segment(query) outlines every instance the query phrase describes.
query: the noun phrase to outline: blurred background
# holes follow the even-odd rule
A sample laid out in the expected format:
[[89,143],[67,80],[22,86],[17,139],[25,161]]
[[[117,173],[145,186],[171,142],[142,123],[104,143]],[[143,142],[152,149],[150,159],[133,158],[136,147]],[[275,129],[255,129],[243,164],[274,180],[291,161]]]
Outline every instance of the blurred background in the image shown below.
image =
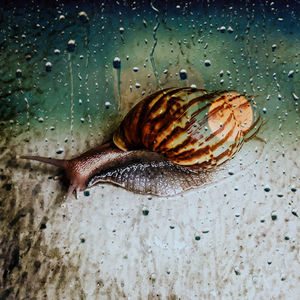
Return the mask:
[[[257,298],[296,299],[300,293],[299,282],[300,256],[299,239],[300,191],[300,114],[298,106],[300,93],[299,59],[300,55],[300,1],[200,1],[79,1],[27,1],[21,2],[1,1],[0,14],[0,221],[0,299],[208,299]],[[114,186],[100,184],[74,198],[64,199],[67,187],[55,177],[61,173],[53,167],[20,160],[17,156],[28,154],[68,159],[109,139],[128,110],[142,98],[161,88],[192,85],[212,91],[231,89],[255,97],[256,108],[265,122],[257,135],[264,140],[263,153],[245,171],[204,189],[199,189],[171,198],[137,195]]]

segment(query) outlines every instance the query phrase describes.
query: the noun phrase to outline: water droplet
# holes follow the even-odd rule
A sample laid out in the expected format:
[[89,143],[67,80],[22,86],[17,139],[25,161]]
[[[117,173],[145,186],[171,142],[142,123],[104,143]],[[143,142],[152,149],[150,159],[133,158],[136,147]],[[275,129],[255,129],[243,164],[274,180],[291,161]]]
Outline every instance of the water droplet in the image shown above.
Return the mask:
[[234,271],[237,276],[240,275],[240,271],[238,267],[234,267]]
[[153,273],[151,275],[151,280],[154,281],[156,280],[156,275],[157,274]]
[[106,103],[105,101],[105,108],[108,109],[110,108],[111,104],[108,100]]
[[299,217],[296,209],[294,208],[293,207],[292,211],[291,211],[294,216]]
[[293,91],[292,95],[295,101],[298,101],[299,98]]
[[121,61],[119,57],[115,57],[113,61],[113,67],[116,69],[120,69],[121,65]]
[[46,62],[45,66],[46,72],[50,72],[52,69],[52,63],[50,62]]
[[179,75],[180,73],[180,79],[182,80],[186,80],[187,78],[187,71],[185,69],[181,69]]
[[219,30],[220,30],[221,33],[224,33],[226,31],[226,27],[225,26],[221,26]]
[[76,44],[75,40],[72,40],[72,39],[68,41],[68,47],[67,48],[69,52],[74,52]]
[[207,66],[207,67],[211,65],[211,61],[209,60],[205,60],[204,64],[205,62],[205,66]]
[[227,30],[229,33],[233,33],[234,30],[233,29],[230,25]]
[[291,78],[292,78],[294,74],[294,70],[290,70],[288,74],[288,77]]
[[84,23],[88,22],[89,19],[87,13],[84,11],[82,11],[78,13],[78,16],[80,20]]
[[285,281],[286,280],[286,276],[287,275],[283,274],[281,276],[281,281]]
[[16,76],[17,78],[21,78],[22,76],[22,70],[21,69],[17,69],[16,72]]
[[271,214],[271,218],[273,221],[277,220],[277,216],[276,211],[273,211]]
[[144,216],[147,216],[149,214],[149,210],[145,207],[143,207],[142,212]]

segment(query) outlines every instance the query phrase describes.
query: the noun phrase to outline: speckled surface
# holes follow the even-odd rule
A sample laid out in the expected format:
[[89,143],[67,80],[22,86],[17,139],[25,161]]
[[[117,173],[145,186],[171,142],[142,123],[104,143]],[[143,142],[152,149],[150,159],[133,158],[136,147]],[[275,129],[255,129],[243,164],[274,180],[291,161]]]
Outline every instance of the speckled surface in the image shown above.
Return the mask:
[[[164,78],[164,69],[170,67],[170,74],[184,67],[190,75],[190,80],[210,90],[230,88],[257,96],[258,109],[265,120],[258,136],[266,141],[261,155],[243,171],[206,188],[193,190],[175,197],[165,198],[135,194],[114,186],[100,184],[79,195],[65,199],[67,187],[58,177],[62,173],[53,167],[21,160],[17,156],[28,153],[56,157],[71,157],[108,139],[124,114],[146,88],[157,88],[149,56],[153,45],[153,28],[156,24],[155,13],[148,3],[138,4],[136,10],[123,3],[115,7],[122,13],[121,24],[106,4],[95,10],[95,4],[86,3],[81,7],[60,4],[37,13],[41,28],[37,27],[28,14],[33,14],[32,9],[1,9],[1,35],[7,37],[1,45],[1,119],[0,162],[0,299],[279,299],[296,299],[300,293],[300,219],[300,167],[299,162],[300,136],[298,102],[293,95],[299,96],[299,18],[296,1],[288,7],[267,2],[243,7],[202,6],[206,14],[195,11],[196,4],[180,4],[179,8],[159,6],[161,26],[157,31],[158,42],[154,57],[157,70],[163,86],[184,84],[178,77]],[[117,112],[115,99],[118,88],[112,62],[117,55],[121,58],[122,66],[121,70],[122,112]],[[77,13],[83,10],[87,11],[90,26],[88,48],[84,41],[86,32],[77,19]],[[68,40],[74,37],[77,43],[76,50],[70,56],[66,48]],[[131,75],[133,86],[138,80],[142,88],[127,90]],[[53,64],[51,72],[46,72],[44,56]],[[73,113],[71,113],[72,83],[71,70],[73,74]],[[15,78],[18,67],[24,72],[21,78]],[[122,25],[125,29],[122,41],[119,30]],[[211,60],[211,67],[204,66],[205,59]],[[57,47],[62,51],[57,57],[53,52]],[[28,51],[32,54],[31,60],[24,59]],[[229,25],[235,30],[232,34],[226,31]],[[111,101],[110,109],[106,109],[105,101]],[[219,28],[224,24],[226,32],[222,33]],[[4,29],[4,24],[9,24],[12,30]],[[140,67],[138,72],[131,72],[133,67]],[[22,27],[22,19],[29,27]],[[116,36],[112,43],[108,36]],[[72,133],[70,126],[71,118],[73,122]],[[61,14],[66,18],[59,20]]]

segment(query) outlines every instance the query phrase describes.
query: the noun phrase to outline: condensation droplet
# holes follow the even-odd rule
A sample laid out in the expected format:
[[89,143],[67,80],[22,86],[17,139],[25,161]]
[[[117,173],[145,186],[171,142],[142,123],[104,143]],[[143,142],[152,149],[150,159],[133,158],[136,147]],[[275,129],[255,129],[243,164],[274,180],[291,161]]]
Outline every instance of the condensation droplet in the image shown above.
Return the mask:
[[211,61],[209,60],[205,60],[204,64],[205,62],[205,66],[208,66],[206,67],[211,66]]
[[290,70],[288,74],[288,77],[291,78],[292,78],[294,74],[294,70]]
[[72,39],[68,41],[68,47],[67,48],[69,52],[74,52],[76,44],[75,40],[72,40]]
[[121,61],[119,57],[115,57],[113,61],[113,67],[116,69],[120,69],[121,65]]
[[17,78],[21,78],[22,76],[22,70],[21,69],[17,69],[16,72],[16,76]]
[[46,62],[45,66],[46,72],[50,72],[52,69],[52,63],[50,62]]
[[180,73],[180,79],[182,80],[186,80],[187,78],[187,73],[186,69],[181,69],[179,75]]

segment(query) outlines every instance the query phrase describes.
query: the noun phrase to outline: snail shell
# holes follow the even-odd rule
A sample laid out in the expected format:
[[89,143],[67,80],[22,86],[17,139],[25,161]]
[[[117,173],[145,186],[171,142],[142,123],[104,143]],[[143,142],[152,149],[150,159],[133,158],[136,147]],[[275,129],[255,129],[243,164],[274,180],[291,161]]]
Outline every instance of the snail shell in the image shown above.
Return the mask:
[[126,116],[114,135],[113,140],[116,146],[125,151],[144,148],[163,155],[169,160],[177,164],[189,166],[196,165],[203,167],[211,167],[222,163],[234,156],[242,146],[248,131],[260,121],[259,116],[253,124],[254,117],[250,102],[243,96],[233,91],[219,91],[208,94],[205,90],[194,89],[189,88],[173,88],[160,91],[149,96],[135,106]]
[[[243,96],[234,91],[218,91],[209,94],[206,90],[188,88],[169,88],[150,95],[140,102],[127,114],[115,133],[113,137],[113,141],[90,150],[70,160],[62,160],[33,156],[23,156],[22,158],[31,159],[52,164],[65,170],[66,175],[70,182],[69,194],[86,189],[100,182],[108,182],[122,187],[137,193],[164,196],[172,196],[190,189],[214,183],[228,176],[227,168],[233,169],[235,174],[257,159],[261,151],[256,151],[253,155],[253,148],[262,150],[262,143],[257,140],[252,142],[248,148],[246,164],[242,165],[230,159],[239,151],[245,141],[256,134],[261,125],[261,119],[259,115],[255,116],[251,103]],[[226,167],[218,166],[226,161]]]

